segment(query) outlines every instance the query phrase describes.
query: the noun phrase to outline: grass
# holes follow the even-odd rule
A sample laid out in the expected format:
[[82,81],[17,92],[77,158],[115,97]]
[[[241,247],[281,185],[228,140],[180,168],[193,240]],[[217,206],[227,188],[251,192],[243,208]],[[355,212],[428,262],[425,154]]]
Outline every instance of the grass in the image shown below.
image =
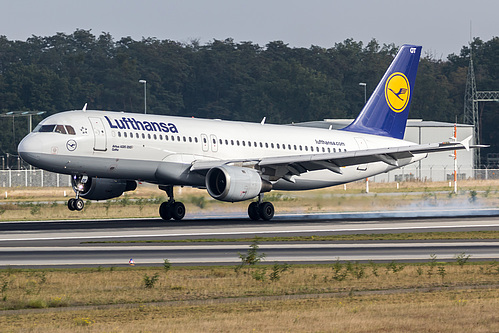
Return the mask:
[[[395,183],[378,183],[370,182],[370,193],[366,195],[364,182],[348,184],[346,191],[340,186],[320,190],[296,192],[272,192],[266,195],[266,199],[275,203],[277,213],[296,213],[303,214],[321,212],[384,211],[390,210],[446,209],[469,207],[499,207],[498,179],[489,181],[460,181],[460,192],[456,195],[452,194],[451,190],[445,182],[430,183],[412,182],[401,183],[397,191]],[[73,195],[71,188],[0,188],[0,193],[8,192],[7,198],[0,199],[0,221],[25,220],[86,219],[103,218],[158,218],[158,208],[160,203],[166,200],[164,193],[153,186],[143,185],[136,190],[113,200],[94,202],[86,201],[86,207],[82,212],[69,211],[66,206],[67,197],[63,197],[64,191],[69,196]],[[188,209],[187,218],[193,213],[208,215],[214,213],[246,212],[248,202],[226,203],[214,200],[203,190],[187,188],[176,188],[175,197],[185,203]]]
[[[299,236],[277,237],[258,237],[258,241],[263,242],[293,242],[350,241],[374,241],[397,240],[470,240],[499,239],[499,231],[492,230],[492,231],[441,232],[425,232],[403,233],[375,234],[350,234],[336,235],[314,236]],[[200,239],[194,239],[170,240],[125,240],[121,241],[117,240],[107,241],[92,241],[82,242],[82,244],[97,244],[108,243],[112,244],[153,243],[209,243],[214,242],[218,243],[229,242],[251,242],[255,238],[222,238]]]
[[[271,266],[257,266],[255,270],[264,271],[265,279],[258,280],[244,270],[236,272],[233,267],[174,267],[167,273],[161,268],[128,267],[124,268],[66,269],[0,269],[0,282],[9,281],[2,295],[0,322],[3,331],[56,332],[74,331],[115,332],[141,331],[160,332],[214,331],[219,332],[248,331],[307,331],[398,332],[498,331],[497,310],[499,303],[499,266],[496,262],[456,264],[430,261],[422,264],[379,264],[337,263],[330,265],[292,265],[281,274],[280,280],[270,281]],[[145,287],[144,276],[155,276],[159,278],[153,287]],[[445,277],[437,272],[445,269]]]

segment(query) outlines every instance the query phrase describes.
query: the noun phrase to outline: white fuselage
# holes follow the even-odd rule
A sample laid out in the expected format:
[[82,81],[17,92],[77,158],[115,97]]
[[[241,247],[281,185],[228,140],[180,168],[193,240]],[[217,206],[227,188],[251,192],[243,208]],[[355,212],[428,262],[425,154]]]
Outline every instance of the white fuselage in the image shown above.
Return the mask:
[[[308,155],[313,154],[350,152],[358,150],[405,146],[413,143],[386,137],[335,130],[290,126],[165,116],[103,111],[68,111],[51,116],[42,121],[39,126],[20,143],[19,150],[26,161],[35,166],[55,172],[67,174],[83,174],[94,177],[139,180],[159,184],[205,187],[204,175],[189,171],[194,162],[219,160],[250,161],[268,157]],[[281,179],[274,182],[273,189],[288,190],[301,190],[325,187],[349,182],[392,170],[397,167],[381,162],[344,167],[341,174],[326,170],[312,171],[293,177],[293,182]],[[41,132],[40,128],[50,125],[72,126],[74,134],[51,132]],[[424,153],[398,162],[400,167],[424,158]]]

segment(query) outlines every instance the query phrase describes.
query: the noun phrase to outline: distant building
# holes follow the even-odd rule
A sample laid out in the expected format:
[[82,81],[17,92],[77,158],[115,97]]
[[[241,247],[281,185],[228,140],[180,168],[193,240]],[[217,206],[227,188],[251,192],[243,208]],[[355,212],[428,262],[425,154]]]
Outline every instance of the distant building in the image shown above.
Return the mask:
[[[453,154],[453,151],[429,154],[427,158],[413,164],[379,175],[370,178],[370,180],[378,182],[409,181],[419,180],[422,181],[450,181],[454,179],[454,158],[449,156]],[[444,141],[451,141],[454,134],[454,124],[450,123],[431,121],[424,121],[421,119],[408,119],[404,140],[419,144],[443,142]],[[473,163],[473,151],[459,150],[457,156],[458,180],[462,179],[466,179],[474,177]],[[298,126],[340,129],[351,123],[354,119],[326,119],[323,121],[318,121],[294,124]],[[468,137],[473,135],[473,125],[457,124],[457,140],[461,141]]]

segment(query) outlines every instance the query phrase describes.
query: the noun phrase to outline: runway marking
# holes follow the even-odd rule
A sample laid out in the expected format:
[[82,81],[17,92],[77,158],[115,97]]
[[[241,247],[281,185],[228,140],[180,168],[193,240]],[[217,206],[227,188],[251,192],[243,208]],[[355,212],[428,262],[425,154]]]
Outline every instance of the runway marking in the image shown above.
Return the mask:
[[[13,251],[22,252],[45,251],[45,252],[54,251],[112,251],[142,251],[147,250],[151,251],[168,250],[172,251],[199,250],[241,250],[241,248],[247,248],[247,244],[230,245],[224,244],[215,244],[211,245],[157,245],[125,246],[121,245],[113,246],[69,246],[65,247],[61,246],[33,247],[0,247],[0,252],[9,252]],[[259,248],[262,250],[269,249],[298,249],[302,248],[313,249],[333,249],[356,248],[382,248],[386,247],[395,248],[433,247],[499,247],[499,242],[480,242],[476,241],[463,243],[461,239],[454,242],[427,242],[395,243],[388,242],[364,244],[319,244],[315,243],[289,244],[260,244]]]
[[[135,238],[180,237],[209,236],[247,235],[268,234],[272,234],[279,233],[283,234],[304,233],[342,232],[368,231],[403,230],[414,230],[437,229],[470,228],[478,228],[499,227],[499,224],[483,224],[479,225],[436,225],[428,226],[392,227],[388,227],[352,228],[322,229],[277,230],[243,231],[219,232],[207,232],[185,233],[150,234],[110,235],[98,235],[54,237],[32,237],[10,238],[0,238],[0,242],[5,241],[26,241],[49,240],[62,240],[95,239],[106,239]],[[132,233],[137,231],[128,231]]]

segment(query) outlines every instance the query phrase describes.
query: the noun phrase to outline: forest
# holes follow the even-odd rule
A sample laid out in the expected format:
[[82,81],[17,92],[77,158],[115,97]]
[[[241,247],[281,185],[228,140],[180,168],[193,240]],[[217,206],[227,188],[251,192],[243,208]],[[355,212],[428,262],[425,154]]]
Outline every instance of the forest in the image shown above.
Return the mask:
[[[60,111],[80,109],[88,102],[88,108],[142,113],[144,109],[144,89],[139,80],[147,80],[147,113],[249,121],[259,121],[265,116],[269,123],[281,124],[330,118],[355,118],[364,104],[364,87],[358,83],[365,82],[368,98],[398,50],[398,45],[387,44],[380,45],[374,38],[366,44],[349,39],[339,42],[328,48],[313,45],[308,48],[291,47],[283,41],[273,41],[263,46],[249,42],[235,42],[231,39],[213,40],[203,45],[196,40],[185,43],[148,37],[138,41],[128,37],[115,40],[109,33],[93,34],[91,30],[77,30],[71,34],[59,33],[50,37],[33,36],[25,41],[12,41],[0,35],[0,114],[12,111],[46,111],[43,117]],[[423,50],[412,101],[410,117],[436,121],[463,122],[463,105],[470,51],[472,51],[478,90],[499,91],[499,37],[486,41],[475,38],[470,45],[463,46],[459,54],[448,55],[446,59],[438,59]],[[16,154],[17,143],[28,132],[27,117],[1,117],[0,154]],[[488,152],[499,152],[497,123],[499,107],[498,103],[481,103],[480,108],[481,142],[493,145]],[[41,120],[41,116],[33,116],[34,125]]]

